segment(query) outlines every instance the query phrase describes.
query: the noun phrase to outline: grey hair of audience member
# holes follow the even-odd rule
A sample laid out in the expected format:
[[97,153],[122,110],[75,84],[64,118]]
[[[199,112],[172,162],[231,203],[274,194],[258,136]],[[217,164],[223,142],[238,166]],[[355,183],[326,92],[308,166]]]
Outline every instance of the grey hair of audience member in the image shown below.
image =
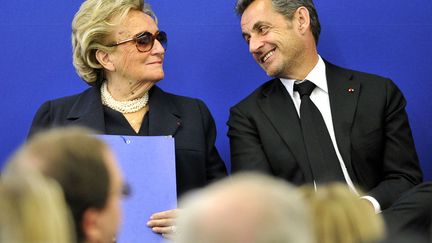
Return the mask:
[[[310,18],[310,22],[311,30],[313,34],[315,41],[316,45],[318,44],[321,28],[317,12],[314,4],[312,0],[269,0],[272,4],[275,11],[285,16],[286,20],[292,20],[294,14],[298,8],[303,6],[306,7],[309,12]],[[251,3],[256,0],[238,0],[236,6],[236,11],[238,15],[242,15],[243,13]]]
[[258,174],[240,173],[211,185],[201,190],[186,196],[180,203],[181,212],[178,221],[178,233],[176,237],[176,243],[238,243],[242,242],[255,243],[267,243],[271,242],[284,243],[294,242],[299,243],[310,243],[315,242],[313,238],[313,230],[310,215],[305,203],[297,190],[286,182],[278,179]]

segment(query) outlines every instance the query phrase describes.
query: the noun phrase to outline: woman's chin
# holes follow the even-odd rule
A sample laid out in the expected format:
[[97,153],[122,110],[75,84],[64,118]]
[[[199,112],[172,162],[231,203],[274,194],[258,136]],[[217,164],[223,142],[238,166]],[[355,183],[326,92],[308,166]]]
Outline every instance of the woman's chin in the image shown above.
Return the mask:
[[149,79],[153,82],[156,83],[163,79],[164,77],[164,73],[163,71],[159,73],[155,73],[155,75],[151,78],[153,79]]
[[155,84],[160,81],[164,78],[164,74],[163,73],[158,75],[147,76],[143,79],[141,79],[142,82],[146,82]]

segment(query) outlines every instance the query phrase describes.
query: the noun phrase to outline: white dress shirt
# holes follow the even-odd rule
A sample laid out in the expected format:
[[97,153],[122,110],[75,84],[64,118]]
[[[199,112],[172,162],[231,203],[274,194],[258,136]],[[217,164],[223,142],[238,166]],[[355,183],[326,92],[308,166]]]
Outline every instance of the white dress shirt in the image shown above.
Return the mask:
[[[331,110],[328,92],[328,88],[327,84],[325,63],[319,55],[318,62],[305,79],[310,81],[316,85],[316,88],[311,92],[310,98],[317,107],[321,113],[325,123],[330,136],[345,179],[351,191],[359,195],[349,175],[342,157],[339,151],[336,141],[332,118],[331,114]],[[297,111],[300,117],[300,108],[301,100],[300,96],[298,92],[294,92],[294,83],[300,83],[304,81],[302,81],[291,79],[280,79],[283,84],[290,95],[293,101]],[[373,205],[375,209],[375,212],[380,213],[380,206],[377,200],[370,196],[365,196],[361,198],[369,200]],[[315,187],[316,189],[316,185],[314,181]]]

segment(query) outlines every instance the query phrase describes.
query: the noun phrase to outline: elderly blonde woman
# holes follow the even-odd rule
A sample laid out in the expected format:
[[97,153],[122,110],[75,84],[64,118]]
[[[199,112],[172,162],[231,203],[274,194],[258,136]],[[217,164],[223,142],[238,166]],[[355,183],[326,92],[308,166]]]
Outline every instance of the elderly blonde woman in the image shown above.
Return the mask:
[[[148,5],[144,5],[143,0],[87,0],[81,6],[74,18],[72,25],[73,62],[78,74],[92,87],[79,94],[49,101],[43,104],[36,113],[30,132],[30,135],[41,129],[53,126],[79,125],[89,127],[103,134],[144,136],[151,135],[172,135],[175,140],[177,191],[178,196],[191,189],[201,187],[226,175],[226,168],[215,146],[216,131],[214,121],[206,105],[200,100],[167,93],[154,84],[164,78],[163,65],[167,42],[167,34],[158,28],[155,15]],[[169,233],[176,211],[172,210],[156,214],[148,224],[158,233]]]
[[300,192],[303,196],[312,213],[317,243],[377,243],[384,239],[385,231],[384,222],[380,214],[375,214],[366,200],[360,199],[354,194],[343,184],[334,183],[318,187],[317,192],[313,186],[304,186],[300,188]]

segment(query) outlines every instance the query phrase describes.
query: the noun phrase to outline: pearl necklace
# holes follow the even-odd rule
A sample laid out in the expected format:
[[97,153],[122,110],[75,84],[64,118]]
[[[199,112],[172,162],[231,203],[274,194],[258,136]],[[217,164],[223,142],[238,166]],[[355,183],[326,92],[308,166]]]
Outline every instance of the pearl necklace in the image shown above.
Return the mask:
[[108,91],[106,82],[103,82],[102,86],[101,87],[101,94],[102,104],[107,106],[114,110],[115,110],[124,114],[125,113],[132,113],[137,111],[143,108],[147,105],[149,97],[149,96],[148,92],[145,93],[143,97],[128,101],[118,101],[114,99]]

